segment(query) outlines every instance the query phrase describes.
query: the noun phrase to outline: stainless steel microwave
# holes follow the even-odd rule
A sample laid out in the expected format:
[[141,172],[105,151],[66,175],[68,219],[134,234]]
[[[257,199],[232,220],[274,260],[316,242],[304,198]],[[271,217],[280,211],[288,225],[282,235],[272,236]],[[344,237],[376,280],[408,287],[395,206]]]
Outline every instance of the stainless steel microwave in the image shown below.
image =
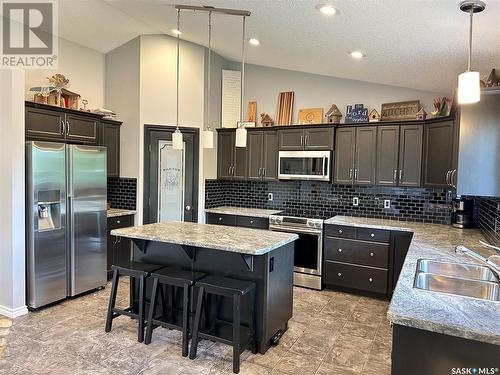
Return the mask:
[[279,151],[278,179],[285,180],[305,180],[326,181],[330,181],[331,151]]

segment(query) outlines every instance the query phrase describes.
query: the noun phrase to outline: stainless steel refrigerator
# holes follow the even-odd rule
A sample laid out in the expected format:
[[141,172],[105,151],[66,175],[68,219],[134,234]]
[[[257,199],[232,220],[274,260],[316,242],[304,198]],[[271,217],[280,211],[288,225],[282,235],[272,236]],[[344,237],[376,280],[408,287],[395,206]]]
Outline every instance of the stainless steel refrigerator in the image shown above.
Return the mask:
[[37,308],[47,304],[97,288],[106,284],[106,264],[107,258],[106,235],[107,176],[106,148],[100,147],[34,141],[26,143],[26,203],[27,293],[27,299],[29,308]]

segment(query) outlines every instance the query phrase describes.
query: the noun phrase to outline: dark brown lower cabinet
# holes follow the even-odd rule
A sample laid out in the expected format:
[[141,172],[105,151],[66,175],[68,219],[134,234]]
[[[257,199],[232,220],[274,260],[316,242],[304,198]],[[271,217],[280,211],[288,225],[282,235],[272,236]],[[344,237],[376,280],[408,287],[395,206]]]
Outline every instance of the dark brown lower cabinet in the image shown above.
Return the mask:
[[395,324],[393,328],[391,375],[431,375],[454,374],[498,374],[498,370],[500,354],[500,346],[493,344],[424,330]]
[[206,223],[209,224],[244,227],[258,229],[269,229],[269,220],[266,218],[255,217],[238,215],[218,214],[214,213],[206,213]]
[[114,229],[129,227],[134,225],[134,215],[125,215],[127,216],[111,217],[107,219],[107,265],[108,279],[112,276],[111,266],[116,263],[125,262],[131,259],[131,240],[123,237],[119,239],[109,233]]
[[343,288],[387,295],[391,294],[399,276],[413,233],[377,229],[325,224],[324,230],[325,234],[324,247],[324,285],[329,288]]

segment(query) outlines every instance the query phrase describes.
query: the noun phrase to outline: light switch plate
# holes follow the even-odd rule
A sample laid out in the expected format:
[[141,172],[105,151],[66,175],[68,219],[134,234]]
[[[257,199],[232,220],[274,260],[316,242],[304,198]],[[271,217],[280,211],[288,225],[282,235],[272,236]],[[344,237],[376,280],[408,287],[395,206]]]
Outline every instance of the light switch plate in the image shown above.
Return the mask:
[[353,197],[353,206],[359,206],[359,198],[357,197]]
[[391,201],[389,200],[384,200],[384,207],[385,209],[389,209],[391,205]]
[[273,201],[273,193],[268,193],[268,201]]

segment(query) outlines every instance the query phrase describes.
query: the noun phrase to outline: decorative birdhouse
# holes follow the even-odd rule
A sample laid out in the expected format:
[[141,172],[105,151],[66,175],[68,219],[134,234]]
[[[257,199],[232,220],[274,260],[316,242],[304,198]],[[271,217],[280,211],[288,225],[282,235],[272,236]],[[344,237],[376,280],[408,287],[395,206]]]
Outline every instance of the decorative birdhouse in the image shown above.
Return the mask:
[[425,120],[427,116],[427,114],[423,107],[419,110],[419,111],[416,116],[417,120]]
[[332,105],[325,115],[328,123],[339,124],[342,117],[342,114],[338,108],[335,104],[332,104]]
[[369,114],[369,122],[376,122],[380,121],[380,115],[376,109],[373,109]]
[[274,125],[274,121],[268,114],[264,113],[263,113],[259,116],[261,116],[261,125],[264,127],[270,127]]

